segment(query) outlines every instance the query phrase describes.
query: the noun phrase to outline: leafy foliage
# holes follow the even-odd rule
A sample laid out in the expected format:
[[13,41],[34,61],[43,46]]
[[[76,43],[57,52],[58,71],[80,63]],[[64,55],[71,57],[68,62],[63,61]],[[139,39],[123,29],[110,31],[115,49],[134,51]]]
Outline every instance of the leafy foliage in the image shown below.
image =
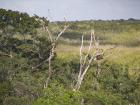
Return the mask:
[[27,13],[21,13],[17,11],[6,10],[4,9],[0,9],[0,28],[2,32],[3,30],[3,33],[7,33],[7,29],[9,31],[10,29],[10,33],[17,32],[24,34],[28,33],[33,34],[35,32],[35,28],[36,28],[40,27],[40,23],[37,22],[39,21],[36,21],[34,17],[30,17]]

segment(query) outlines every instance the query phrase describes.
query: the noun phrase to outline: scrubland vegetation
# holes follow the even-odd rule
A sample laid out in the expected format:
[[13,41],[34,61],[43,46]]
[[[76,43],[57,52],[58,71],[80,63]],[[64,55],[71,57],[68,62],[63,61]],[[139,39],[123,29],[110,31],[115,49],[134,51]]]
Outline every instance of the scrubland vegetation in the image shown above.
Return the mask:
[[[67,22],[69,27],[62,35],[59,39],[57,43],[56,50],[52,59],[51,60],[52,74],[48,86],[44,87],[45,82],[49,75],[49,64],[46,60],[50,57],[50,52],[53,46],[48,34],[42,27],[42,23],[36,19],[40,19],[45,21],[45,25],[49,27],[50,31],[54,34],[53,38],[57,37],[57,33],[62,29],[66,22],[50,22],[46,20],[37,16],[32,17],[25,13],[22,13],[9,10],[0,9],[0,105],[140,105],[140,20],[131,19],[127,20],[107,20],[109,21],[97,20],[83,21]],[[85,51],[87,51],[90,38],[90,30],[94,28],[96,37],[99,41],[103,50],[110,48],[113,46],[114,48],[106,52],[100,66],[101,71],[99,76],[96,75],[97,61],[92,62],[89,69],[86,74],[79,90],[73,92],[74,85],[76,82],[79,71],[80,65],[80,57],[79,52],[81,41],[81,37],[84,33],[84,47]],[[97,82],[98,84],[98,89],[97,86]]]

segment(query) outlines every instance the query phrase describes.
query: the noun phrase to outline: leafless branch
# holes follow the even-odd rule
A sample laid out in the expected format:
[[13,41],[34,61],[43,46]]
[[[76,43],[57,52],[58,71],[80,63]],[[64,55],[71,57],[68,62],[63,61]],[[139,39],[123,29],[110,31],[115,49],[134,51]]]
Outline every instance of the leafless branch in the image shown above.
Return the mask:
[[[52,34],[49,30],[48,25],[46,28],[47,32],[49,35],[50,39],[52,43],[52,47],[49,55],[48,62],[49,66],[48,71],[48,77],[46,81],[45,82],[44,88],[47,88],[50,80],[51,79],[52,71],[52,60],[55,54],[56,49],[55,51],[57,43],[57,42],[60,36],[65,32],[68,27],[67,23],[66,25],[65,23],[64,29],[61,31],[60,32],[57,36],[55,40],[52,39]],[[65,22],[66,24],[66,19]]]
[[[82,44],[81,42],[80,53],[80,69],[78,77],[77,82],[73,90],[75,91],[80,89],[80,87],[85,75],[89,68],[91,64],[94,59],[94,55],[89,58],[87,58],[91,55],[90,54],[92,47],[93,40],[94,36],[93,38],[94,33],[91,32],[91,37],[89,45],[87,54],[85,56],[83,61],[83,57],[82,55],[83,45],[83,35],[82,38],[82,42],[81,40]],[[89,63],[86,63],[87,62]]]
[[83,45],[83,40],[84,36],[82,34],[82,40],[81,38],[82,41],[81,41],[80,54],[80,69],[78,77],[79,79],[82,72],[82,65],[83,67],[82,60],[83,60],[82,53]]
[[51,42],[53,42],[52,35],[52,34],[48,28],[48,26],[46,26],[45,29],[47,32],[49,36]]
[[49,58],[48,58],[40,63],[38,65],[30,67],[33,69],[36,69],[42,65],[47,62],[49,62],[50,58],[50,55],[52,58],[51,59],[54,57],[52,55],[54,55],[56,46],[56,44],[59,38],[66,30],[68,28],[68,24],[66,24],[67,22],[65,18],[65,25],[63,30],[61,31],[60,32],[57,36],[55,40],[53,40],[52,36],[53,36],[52,32],[49,30],[48,26],[43,25],[43,29],[48,33],[50,41],[51,41],[52,45],[51,54],[50,52]]
[[84,66],[88,57],[90,53],[92,48],[93,40],[94,33],[91,31],[91,37],[89,46],[88,51],[85,57],[84,56],[83,66]]
[[63,30],[58,34],[56,39],[55,40],[57,41],[61,35],[65,32],[68,27],[68,25],[65,25]]
[[[86,74],[90,67],[92,62],[95,61],[97,61],[98,65],[97,63],[97,70],[96,70],[98,74],[97,73],[98,77],[100,73],[100,69],[99,66],[100,68],[99,64],[100,66],[99,62],[102,58],[103,54],[103,50],[99,48],[99,42],[100,41],[96,40],[94,33],[94,30],[92,30],[91,33],[90,43],[89,44],[87,53],[84,57],[84,60],[83,57],[82,53],[83,49],[83,35],[82,38],[80,50],[80,68],[78,76],[77,81],[73,89],[75,91],[79,90],[80,88],[85,75],[86,75]],[[92,51],[93,48],[95,51],[94,53],[90,51]],[[93,43],[94,41],[94,45]]]

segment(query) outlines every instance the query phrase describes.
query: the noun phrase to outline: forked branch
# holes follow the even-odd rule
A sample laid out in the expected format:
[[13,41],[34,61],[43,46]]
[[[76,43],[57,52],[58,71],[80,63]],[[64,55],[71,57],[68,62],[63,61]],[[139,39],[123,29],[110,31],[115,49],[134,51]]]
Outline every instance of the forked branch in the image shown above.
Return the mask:
[[[57,44],[57,42],[60,36],[65,32],[69,26],[67,23],[66,19],[65,19],[65,25],[64,28],[59,32],[59,34],[56,35],[57,37],[55,39],[53,39],[53,35],[48,26],[45,26],[45,24],[43,24],[43,29],[44,29],[44,31],[46,31],[48,33],[49,39],[50,39],[52,46],[51,51],[50,51],[51,53],[49,54],[49,57],[43,61],[36,65],[31,67],[32,69],[36,69],[38,68],[41,66],[45,63],[49,61],[50,55],[54,55],[55,52],[56,44]],[[53,53],[53,54],[52,54]]]
[[[87,55],[83,55],[83,35],[82,38],[80,50],[80,68],[78,76],[77,81],[73,89],[75,91],[79,90],[80,88],[85,75],[86,75],[86,74],[90,67],[92,62],[98,60],[100,60],[99,55],[100,57],[103,53],[102,50],[99,49],[99,43],[96,39],[94,34],[94,30],[92,30],[91,33],[90,41],[87,53],[85,54]],[[94,49],[94,54],[93,52]]]
[[[53,40],[52,36],[53,38],[52,34],[53,35],[49,29],[47,25],[45,28],[45,29],[47,32],[49,36],[50,40],[52,44],[52,47],[49,55],[48,62],[49,66],[48,71],[48,76],[46,82],[45,80],[45,84],[44,87],[47,88],[52,75],[52,70],[53,72],[52,67],[52,60],[54,57],[55,53],[58,40],[63,33],[65,32],[68,27],[68,25],[69,24],[65,24],[64,29],[63,27],[62,32],[61,30],[59,34],[57,34],[57,37]],[[64,22],[66,23],[66,21]]]

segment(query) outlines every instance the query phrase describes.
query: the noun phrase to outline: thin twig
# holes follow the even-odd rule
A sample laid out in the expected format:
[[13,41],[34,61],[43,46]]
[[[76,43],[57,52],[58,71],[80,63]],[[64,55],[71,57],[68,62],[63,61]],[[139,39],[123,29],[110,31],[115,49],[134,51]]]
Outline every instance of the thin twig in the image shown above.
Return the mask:
[[58,41],[59,37],[65,32],[68,27],[68,25],[66,26],[64,26],[64,28],[57,36],[55,40],[56,41]]
[[83,40],[84,36],[82,34],[82,40],[81,38],[82,41],[81,41],[80,54],[80,69],[78,77],[79,79],[82,72],[82,65],[83,67],[82,60],[83,60],[82,53],[83,45]]

